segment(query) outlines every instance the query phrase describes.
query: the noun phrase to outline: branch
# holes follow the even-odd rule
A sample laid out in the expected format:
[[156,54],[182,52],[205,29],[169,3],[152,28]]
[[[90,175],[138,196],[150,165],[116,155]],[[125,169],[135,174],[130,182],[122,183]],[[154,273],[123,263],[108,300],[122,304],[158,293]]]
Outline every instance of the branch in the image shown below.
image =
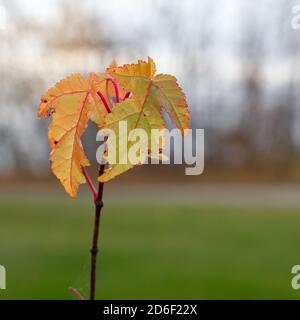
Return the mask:
[[[96,269],[97,265],[98,243],[100,226],[101,212],[103,205],[103,193],[104,183],[99,182],[98,187],[97,197],[94,201],[95,205],[95,214],[94,227],[93,234],[92,247],[90,251],[91,255],[91,261],[90,282],[90,300],[95,300],[96,296]],[[105,168],[105,164],[101,164],[99,170],[99,176],[103,175]],[[106,101],[106,104],[103,102],[106,107],[107,102],[100,91],[98,93],[101,99],[101,95],[103,97],[102,101]],[[111,114],[111,110],[108,107],[107,111]]]
[[[95,300],[96,294],[96,267],[97,263],[98,245],[99,234],[100,226],[101,210],[103,206],[103,200],[102,202],[103,195],[103,191],[104,183],[99,182],[98,193],[98,195],[95,201],[95,212],[94,229],[93,234],[92,247],[90,251],[91,253],[91,263],[90,284],[90,300]],[[105,165],[101,165],[99,171],[99,176],[100,176],[104,173]]]

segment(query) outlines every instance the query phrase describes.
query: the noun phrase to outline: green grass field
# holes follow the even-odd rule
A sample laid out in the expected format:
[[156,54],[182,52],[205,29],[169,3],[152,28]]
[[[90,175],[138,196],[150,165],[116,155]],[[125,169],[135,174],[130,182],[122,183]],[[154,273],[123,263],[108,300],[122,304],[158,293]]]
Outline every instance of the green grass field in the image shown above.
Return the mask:
[[[118,205],[108,204],[104,209],[101,230],[101,248],[98,272],[98,298],[103,299],[237,299],[300,298],[300,291],[291,290],[291,266],[300,263],[300,215],[297,209],[275,209],[181,206],[151,205]],[[0,204],[0,263],[7,268],[7,290],[0,290],[0,299],[74,299],[68,290],[69,286],[77,287],[84,295],[88,293],[89,253],[93,216],[93,206],[83,201],[33,201],[29,199],[16,201],[1,199]]]

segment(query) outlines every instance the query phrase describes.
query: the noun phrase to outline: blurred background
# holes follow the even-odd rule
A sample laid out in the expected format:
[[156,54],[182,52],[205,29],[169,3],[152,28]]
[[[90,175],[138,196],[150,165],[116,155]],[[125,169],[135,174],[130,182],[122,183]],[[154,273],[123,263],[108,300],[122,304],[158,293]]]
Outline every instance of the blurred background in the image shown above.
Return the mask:
[[[293,9],[300,1],[272,0],[253,1],[233,0],[212,1],[206,0],[81,1],[59,0],[0,0],[0,263],[7,268],[7,291],[0,291],[0,299],[73,299],[67,287],[75,285],[84,295],[88,293],[89,249],[93,219],[93,207],[87,187],[81,186],[78,199],[71,200],[49,170],[47,131],[48,122],[37,120],[36,112],[41,96],[46,89],[70,73],[79,72],[86,76],[91,71],[101,72],[115,59],[118,64],[131,63],[149,56],[156,62],[158,71],[175,75],[186,94],[191,113],[191,127],[205,129],[205,170],[201,176],[184,176],[184,167],[177,165],[143,166],[130,171],[105,186],[105,206],[100,240],[102,249],[99,267],[98,298],[171,298],[217,299],[252,298],[300,298],[300,293],[291,288],[291,267],[300,263],[298,243],[300,239],[300,106],[300,31],[292,27]],[[96,128],[91,127],[84,136],[85,149],[94,165],[88,171],[96,179],[95,148]]]

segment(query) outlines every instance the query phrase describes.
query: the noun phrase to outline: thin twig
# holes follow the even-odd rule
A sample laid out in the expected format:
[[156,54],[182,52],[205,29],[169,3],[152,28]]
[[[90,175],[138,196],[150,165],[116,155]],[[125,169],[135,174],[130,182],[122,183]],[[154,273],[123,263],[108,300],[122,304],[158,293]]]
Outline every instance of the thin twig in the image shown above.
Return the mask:
[[[96,294],[96,265],[97,261],[98,245],[99,234],[100,224],[101,214],[101,210],[103,206],[103,191],[104,183],[99,182],[98,193],[97,197],[95,201],[95,212],[94,229],[93,234],[92,247],[90,251],[91,253],[91,264],[90,285],[90,300],[95,300]],[[99,176],[100,176],[104,173],[105,165],[101,165],[99,171]]]
[[[91,255],[91,260],[90,283],[90,300],[95,300],[96,296],[96,274],[98,247],[98,243],[100,226],[101,214],[101,210],[103,206],[103,193],[104,183],[99,182],[97,195],[94,201],[95,205],[95,215],[93,235],[92,243],[92,247],[90,251]],[[99,89],[97,93],[101,99],[108,113],[111,113],[111,110],[105,98]],[[105,164],[101,164],[99,170],[99,176],[103,175],[105,168]]]
[[69,290],[80,300],[85,300],[85,299],[76,288],[74,288],[70,287]]

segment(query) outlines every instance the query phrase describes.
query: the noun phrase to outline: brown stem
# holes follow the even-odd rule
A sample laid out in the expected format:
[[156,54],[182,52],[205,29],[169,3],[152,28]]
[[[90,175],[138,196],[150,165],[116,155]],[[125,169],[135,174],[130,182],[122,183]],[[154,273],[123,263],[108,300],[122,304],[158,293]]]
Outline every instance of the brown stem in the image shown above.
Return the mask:
[[[102,202],[103,195],[103,191],[104,183],[99,182],[98,191],[97,198],[96,196],[95,203],[95,212],[94,229],[93,234],[92,247],[90,251],[91,253],[91,263],[90,284],[90,300],[95,300],[96,294],[96,265],[97,261],[98,245],[99,232],[100,226],[101,210],[103,206],[103,200]],[[105,165],[100,165],[99,173],[99,177],[100,176],[104,173]]]
[[[93,234],[92,247],[90,251],[91,253],[91,262],[90,283],[90,300],[95,300],[96,294],[96,273],[98,246],[99,231],[100,229],[101,210],[103,206],[103,193],[104,183],[99,182],[98,187],[98,192],[96,197],[94,201],[95,205],[95,212],[94,229]],[[112,113],[105,98],[102,94],[100,90],[97,93],[101,99],[108,113]],[[99,170],[99,176],[103,175],[105,168],[105,164],[101,164]]]

